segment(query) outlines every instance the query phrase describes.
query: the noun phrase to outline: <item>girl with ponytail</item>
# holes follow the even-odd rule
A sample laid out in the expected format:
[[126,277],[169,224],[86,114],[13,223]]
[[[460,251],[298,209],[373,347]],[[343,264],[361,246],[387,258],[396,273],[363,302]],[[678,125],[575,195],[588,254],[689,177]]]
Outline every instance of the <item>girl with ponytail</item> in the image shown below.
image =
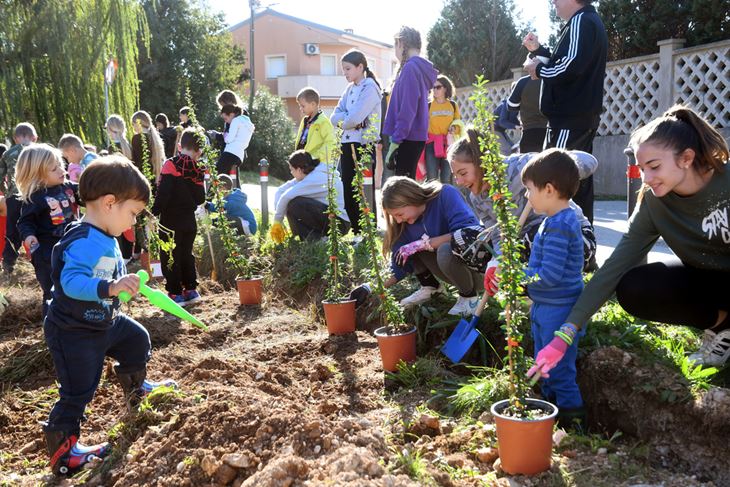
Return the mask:
[[[629,221],[629,227],[610,257],[588,283],[567,319],[568,323],[581,327],[615,291],[619,304],[628,312],[642,319],[703,329],[704,338],[699,350],[688,357],[697,365],[722,367],[730,356],[730,295],[727,291],[730,277],[730,172],[726,169],[729,156],[728,145],[722,136],[690,108],[677,105],[632,134],[630,145],[634,150],[643,181],[642,197]],[[639,264],[661,236],[679,259],[676,263]],[[537,361],[548,361],[542,371],[546,373],[562,359],[562,355],[553,352],[548,345],[538,353]]]
[[164,145],[155,125],[153,123],[150,114],[145,111],[139,111],[134,113],[131,120],[135,134],[132,138],[132,154],[131,159],[138,169],[143,170],[144,152],[142,141],[143,135],[146,139],[146,144],[149,157],[149,163],[155,177],[155,181],[150,181],[154,186],[156,181],[159,177],[162,165],[165,160],[165,156]]
[[429,94],[436,80],[438,72],[430,62],[420,56],[421,42],[420,32],[404,25],[395,36],[395,54],[400,63],[394,82],[389,105],[382,132],[390,137],[390,145],[384,162],[389,169],[394,169],[396,175],[402,175],[415,179],[417,164],[428,137],[429,115]]
[[[352,226],[353,233],[359,234],[359,208],[354,196],[352,183],[355,173],[355,159],[361,157],[359,149],[365,145],[364,135],[371,124],[379,125],[381,116],[381,89],[376,77],[368,65],[365,55],[360,50],[352,49],[342,57],[342,68],[344,76],[349,83],[330,119],[332,125],[336,127],[338,123],[342,123],[340,170],[343,184],[345,208]],[[374,145],[370,145],[367,149],[372,151]],[[373,184],[373,202],[375,189]],[[373,154],[372,160],[376,159]]]

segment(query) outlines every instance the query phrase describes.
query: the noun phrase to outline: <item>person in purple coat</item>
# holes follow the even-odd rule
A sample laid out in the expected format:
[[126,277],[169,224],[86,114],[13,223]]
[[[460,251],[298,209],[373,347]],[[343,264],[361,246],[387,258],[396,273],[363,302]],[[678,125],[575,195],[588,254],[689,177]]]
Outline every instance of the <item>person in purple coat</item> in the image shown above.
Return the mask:
[[403,26],[395,36],[395,52],[400,64],[396,74],[389,105],[382,132],[390,137],[390,145],[385,160],[386,167],[395,171],[396,175],[406,176],[415,179],[417,163],[423,150],[428,136],[429,114],[428,104],[430,91],[439,73],[430,62],[420,56],[421,37],[418,31],[410,27]]

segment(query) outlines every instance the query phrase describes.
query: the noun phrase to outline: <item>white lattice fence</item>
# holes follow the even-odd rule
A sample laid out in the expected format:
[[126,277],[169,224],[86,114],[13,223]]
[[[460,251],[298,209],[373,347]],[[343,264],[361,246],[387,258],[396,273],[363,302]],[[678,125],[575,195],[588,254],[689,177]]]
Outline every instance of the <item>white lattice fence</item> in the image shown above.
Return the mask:
[[610,135],[627,134],[636,128],[648,122],[657,114],[659,106],[658,94],[659,86],[658,74],[660,65],[658,56],[653,56],[648,59],[634,60],[627,62],[614,62],[607,64],[606,75],[604,82],[604,107],[598,131],[598,135]]
[[[604,87],[604,107],[598,132],[599,135],[625,135],[656,117],[672,103],[683,103],[698,111],[716,128],[730,127],[730,40],[710,44],[671,51],[672,66],[662,66],[663,53],[607,63]],[[475,116],[473,104],[468,99],[472,91],[472,87],[458,88],[455,98],[464,119],[470,122]],[[488,90],[495,105],[508,96],[513,79],[488,84]],[[667,79],[662,79],[663,73]]]
[[[476,115],[476,112],[472,102],[469,99],[473,91],[473,87],[464,87],[456,89],[456,94],[453,98],[459,108],[462,119],[467,122],[472,121]],[[491,82],[487,84],[487,93],[491,102],[490,109],[494,110],[501,101],[509,97],[513,80],[510,79],[497,82]]]
[[693,48],[683,49],[677,52],[674,57],[674,102],[691,106],[705,117],[710,124],[716,127],[730,127],[730,44],[720,45],[708,50],[697,50]]

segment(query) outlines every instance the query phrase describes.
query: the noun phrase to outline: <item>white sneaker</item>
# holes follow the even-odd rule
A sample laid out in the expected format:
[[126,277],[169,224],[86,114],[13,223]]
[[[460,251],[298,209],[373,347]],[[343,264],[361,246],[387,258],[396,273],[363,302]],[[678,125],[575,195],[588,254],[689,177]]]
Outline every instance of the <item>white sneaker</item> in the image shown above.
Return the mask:
[[457,300],[455,304],[447,313],[450,315],[472,316],[475,312],[479,302],[479,296],[470,297],[466,297],[458,296]]
[[416,291],[410,295],[404,298],[400,301],[400,305],[404,307],[408,307],[413,306],[424,303],[430,300],[433,294],[441,291],[441,285],[438,288],[430,286],[422,286]]
[[710,366],[717,367],[722,367],[730,357],[730,328],[716,333],[706,328],[702,343],[698,351],[689,355],[688,360],[692,361],[696,365]]

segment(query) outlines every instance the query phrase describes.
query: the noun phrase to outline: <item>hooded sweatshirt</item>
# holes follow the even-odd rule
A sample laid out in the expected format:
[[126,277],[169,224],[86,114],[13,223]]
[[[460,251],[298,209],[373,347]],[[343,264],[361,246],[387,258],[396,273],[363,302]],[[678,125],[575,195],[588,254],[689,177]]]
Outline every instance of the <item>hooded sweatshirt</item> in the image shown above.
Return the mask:
[[363,136],[369,124],[374,121],[371,117],[375,115],[378,119],[373,123],[379,123],[381,116],[381,91],[377,83],[371,78],[365,78],[357,84],[349,83],[338,104],[330,118],[331,123],[335,128],[340,121],[343,129],[341,143],[363,143]]
[[241,218],[249,223],[249,230],[251,234],[255,234],[257,230],[257,223],[254,215],[251,209],[247,205],[247,195],[238,188],[234,188],[229,194],[224,197],[224,208],[226,215],[230,217]]
[[391,141],[401,144],[404,140],[415,141],[427,141],[429,119],[428,96],[438,74],[432,63],[418,56],[413,56],[407,60],[394,84],[383,129],[383,133],[390,136]]
[[[290,180],[283,185],[276,191],[274,200],[275,212],[275,221],[282,222],[286,214],[287,208],[290,201],[297,197],[306,197],[327,204],[327,165],[321,162],[308,174],[300,181],[294,179]],[[345,206],[343,192],[343,185],[339,173],[335,169],[335,187],[337,194],[338,217],[345,221],[350,221],[344,210]]]

